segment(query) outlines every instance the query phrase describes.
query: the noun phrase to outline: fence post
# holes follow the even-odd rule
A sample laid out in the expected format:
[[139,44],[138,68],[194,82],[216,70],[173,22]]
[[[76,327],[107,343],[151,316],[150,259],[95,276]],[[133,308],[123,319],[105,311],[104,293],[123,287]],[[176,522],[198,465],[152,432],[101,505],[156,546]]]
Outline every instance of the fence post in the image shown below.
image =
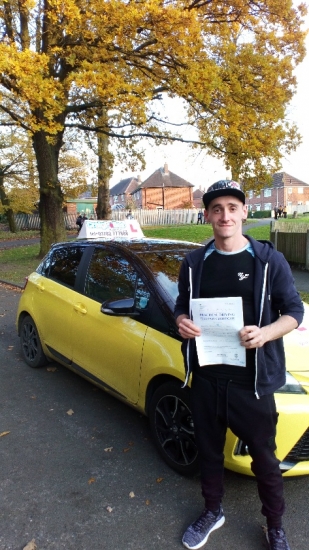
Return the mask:
[[274,246],[277,251],[278,249],[278,234],[279,232],[277,228],[274,232]]
[[305,266],[306,270],[309,270],[309,230],[307,230],[306,237],[306,249]]

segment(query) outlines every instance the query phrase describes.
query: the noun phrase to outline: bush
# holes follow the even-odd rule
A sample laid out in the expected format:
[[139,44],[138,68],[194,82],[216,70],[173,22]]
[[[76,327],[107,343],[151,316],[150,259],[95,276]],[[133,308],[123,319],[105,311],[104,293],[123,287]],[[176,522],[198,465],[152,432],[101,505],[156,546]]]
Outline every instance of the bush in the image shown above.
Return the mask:
[[265,210],[267,211],[260,211],[250,212],[249,217],[254,218],[260,219],[261,218],[270,218],[271,216],[271,211],[269,210]]

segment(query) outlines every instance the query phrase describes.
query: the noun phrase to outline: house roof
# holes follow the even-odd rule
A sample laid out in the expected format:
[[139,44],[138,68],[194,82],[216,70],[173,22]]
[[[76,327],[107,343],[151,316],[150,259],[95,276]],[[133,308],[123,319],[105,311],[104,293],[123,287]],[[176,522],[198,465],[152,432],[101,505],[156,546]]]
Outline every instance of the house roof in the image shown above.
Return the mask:
[[205,192],[205,190],[197,189],[193,192],[193,198],[196,199],[202,199],[203,196]]
[[308,186],[309,184],[306,183],[285,172],[278,172],[280,173],[275,173],[273,176],[273,187],[290,186]]
[[110,196],[120,195],[123,194],[129,194],[135,191],[139,185],[139,184],[138,180],[134,177],[130,177],[122,180],[111,188],[110,191]]
[[195,186],[174,173],[169,171],[166,162],[164,166],[157,170],[142,183],[138,188],[153,188],[172,187],[176,188],[183,187],[193,187]]

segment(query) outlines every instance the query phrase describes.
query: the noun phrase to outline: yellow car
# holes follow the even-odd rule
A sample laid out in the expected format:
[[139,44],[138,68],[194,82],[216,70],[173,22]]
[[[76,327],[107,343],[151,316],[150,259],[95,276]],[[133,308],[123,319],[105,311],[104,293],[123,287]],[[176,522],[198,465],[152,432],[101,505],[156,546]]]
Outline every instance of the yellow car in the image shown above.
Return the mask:
[[[35,368],[46,365],[48,361],[58,361],[149,417],[154,442],[163,459],[175,470],[184,475],[191,475],[198,470],[198,460],[194,437],[194,429],[190,409],[190,388],[183,389],[184,369],[180,347],[181,341],[172,315],[177,292],[177,281],[180,264],[185,254],[201,245],[185,242],[140,238],[129,241],[78,240],[54,245],[34,273],[30,274],[18,307],[17,324],[23,358],[28,365]],[[276,395],[279,418],[277,442],[277,453],[285,476],[309,474],[309,306],[307,306],[303,325],[285,338],[288,374],[286,384]],[[244,474],[252,475],[246,445],[229,431],[225,449],[225,467]]]

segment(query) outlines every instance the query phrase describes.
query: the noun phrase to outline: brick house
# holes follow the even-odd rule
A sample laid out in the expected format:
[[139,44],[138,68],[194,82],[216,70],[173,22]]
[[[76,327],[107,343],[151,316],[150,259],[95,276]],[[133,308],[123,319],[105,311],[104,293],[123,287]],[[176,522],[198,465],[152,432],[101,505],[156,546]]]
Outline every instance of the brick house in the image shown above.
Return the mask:
[[131,207],[132,197],[132,193],[138,188],[141,181],[139,175],[138,178],[133,177],[127,178],[122,180],[110,189],[110,206],[116,208],[124,208],[127,206]]
[[274,174],[272,182],[269,186],[264,188],[257,192],[252,191],[246,192],[246,201],[248,205],[249,211],[272,210],[277,206],[287,207],[287,212],[290,214],[296,211],[302,212],[309,211],[309,184],[306,183],[284,172]]
[[193,203],[194,207],[200,210],[201,208],[203,211],[204,207],[202,199],[203,196],[206,191],[206,190],[201,188],[201,185],[198,190],[197,188],[193,193]]
[[131,194],[136,208],[149,209],[162,209],[166,210],[173,209],[180,209],[193,205],[193,185],[179,176],[168,170],[168,166],[166,162],[163,168],[158,169],[134,190]]

